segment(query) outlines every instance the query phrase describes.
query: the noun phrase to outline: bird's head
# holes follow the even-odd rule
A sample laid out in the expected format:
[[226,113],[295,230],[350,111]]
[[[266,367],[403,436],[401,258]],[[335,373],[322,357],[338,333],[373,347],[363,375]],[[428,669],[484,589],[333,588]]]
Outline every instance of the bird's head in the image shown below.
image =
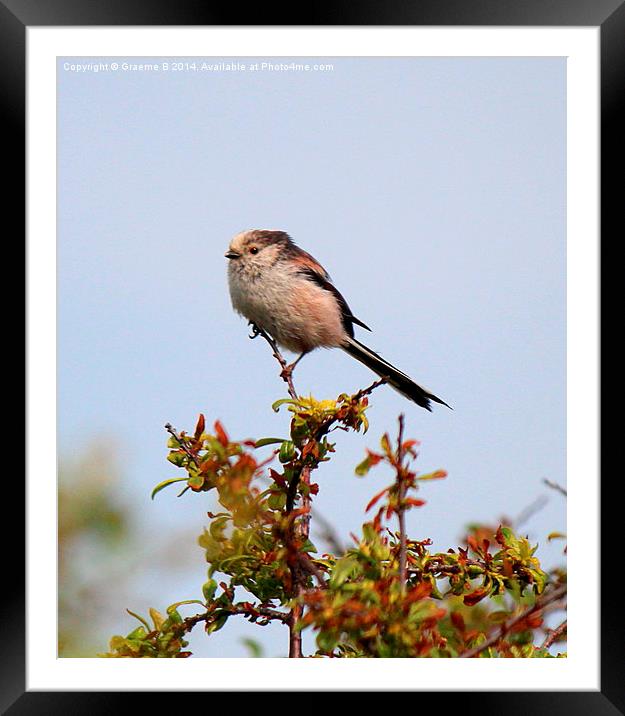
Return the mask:
[[254,229],[239,233],[231,241],[225,256],[231,261],[231,265],[241,267],[256,267],[260,268],[272,265],[281,255],[287,249],[292,245],[291,239],[286,232],[277,230],[266,230]]

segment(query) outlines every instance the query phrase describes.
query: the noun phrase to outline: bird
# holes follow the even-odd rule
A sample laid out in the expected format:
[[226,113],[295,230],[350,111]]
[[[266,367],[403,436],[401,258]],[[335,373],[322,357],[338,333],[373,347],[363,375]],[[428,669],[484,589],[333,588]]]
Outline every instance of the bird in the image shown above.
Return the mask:
[[289,373],[305,355],[317,348],[340,348],[373,371],[403,396],[429,411],[432,401],[450,407],[447,403],[416,383],[407,375],[355,338],[354,325],[369,331],[369,327],[352,313],[344,297],[334,285],[328,273],[316,259],[297,245],[287,232],[280,230],[252,229],[238,233],[233,237],[225,254],[228,260],[228,283],[233,309],[248,320],[250,324],[270,335],[279,346],[300,356],[286,368]]

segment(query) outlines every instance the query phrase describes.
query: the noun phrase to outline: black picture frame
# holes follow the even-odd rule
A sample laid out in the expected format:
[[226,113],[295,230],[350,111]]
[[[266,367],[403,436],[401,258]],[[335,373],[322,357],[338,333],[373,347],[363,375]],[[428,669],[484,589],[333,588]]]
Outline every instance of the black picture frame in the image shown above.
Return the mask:
[[[0,0],[0,102],[9,172],[5,171],[4,206],[10,208],[19,229],[25,215],[25,125],[26,29],[33,26],[216,25],[337,25],[516,26],[592,26],[600,28],[601,55],[601,213],[602,235],[615,229],[623,191],[622,169],[625,155],[618,136],[625,125],[623,106],[625,94],[625,0],[385,0],[336,0],[308,5],[275,3],[244,7],[238,3],[227,6],[200,0],[33,0]],[[5,714],[107,713],[134,706],[148,694],[103,692],[25,692],[25,583],[24,552],[15,548],[15,535],[9,544],[5,536],[0,646],[2,650],[0,704]],[[608,714],[625,713],[625,690],[623,686],[623,648],[616,589],[609,584],[608,569],[602,571],[601,598],[601,686],[598,692],[525,691],[521,683],[517,692],[448,692],[440,706],[465,708],[472,703],[481,714]],[[608,497],[605,485],[602,490],[601,542],[607,555],[607,545],[618,544],[616,522],[608,518]],[[159,701],[180,697],[172,684],[172,692],[158,692]],[[19,515],[18,492],[10,494],[12,512]],[[5,312],[5,321],[14,317]]]

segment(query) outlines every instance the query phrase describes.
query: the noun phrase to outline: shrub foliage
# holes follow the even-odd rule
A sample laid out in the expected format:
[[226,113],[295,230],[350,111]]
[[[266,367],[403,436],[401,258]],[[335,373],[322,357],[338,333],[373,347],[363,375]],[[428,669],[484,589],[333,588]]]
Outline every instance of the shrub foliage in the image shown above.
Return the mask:
[[[547,575],[536,556],[537,547],[507,525],[474,527],[461,545],[443,552],[430,552],[431,539],[412,540],[406,533],[405,514],[426,504],[419,493],[428,482],[447,477],[442,469],[422,475],[416,471],[417,441],[404,438],[404,420],[400,415],[396,435],[383,434],[375,451],[369,448],[354,473],[364,479],[371,470],[386,467],[393,480],[366,505],[367,519],[347,550],[320,554],[310,539],[311,507],[320,485],[311,479],[336,450],[331,436],[336,429],[366,433],[370,395],[384,379],[353,395],[343,394],[333,401],[293,396],[276,402],[272,409],[289,413],[288,437],[233,441],[218,420],[209,431],[201,414],[192,433],[179,432],[169,425],[168,460],[182,473],[155,486],[152,496],[175,483],[185,483],[181,494],[215,492],[221,511],[208,513],[209,522],[199,540],[209,566],[200,597],[171,604],[164,615],[150,608],[148,618],[130,612],[140,623],[129,635],[112,637],[108,657],[184,658],[190,656],[186,635],[200,624],[208,635],[225,627],[231,618],[243,618],[261,627],[277,620],[285,629],[285,655],[303,657],[301,631],[312,628],[316,635],[316,657],[553,657],[552,645],[566,638],[566,620],[552,630],[545,626],[545,614],[565,609],[566,573],[562,568]],[[187,617],[180,613],[193,605],[195,613]]]

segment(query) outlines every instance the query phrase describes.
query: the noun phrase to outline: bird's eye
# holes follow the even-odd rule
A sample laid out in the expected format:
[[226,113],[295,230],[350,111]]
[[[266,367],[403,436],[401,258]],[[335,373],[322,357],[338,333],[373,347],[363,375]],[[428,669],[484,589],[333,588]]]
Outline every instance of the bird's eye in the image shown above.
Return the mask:
[[259,252],[259,248],[257,247],[251,247],[249,251],[250,251],[251,254],[255,255]]

